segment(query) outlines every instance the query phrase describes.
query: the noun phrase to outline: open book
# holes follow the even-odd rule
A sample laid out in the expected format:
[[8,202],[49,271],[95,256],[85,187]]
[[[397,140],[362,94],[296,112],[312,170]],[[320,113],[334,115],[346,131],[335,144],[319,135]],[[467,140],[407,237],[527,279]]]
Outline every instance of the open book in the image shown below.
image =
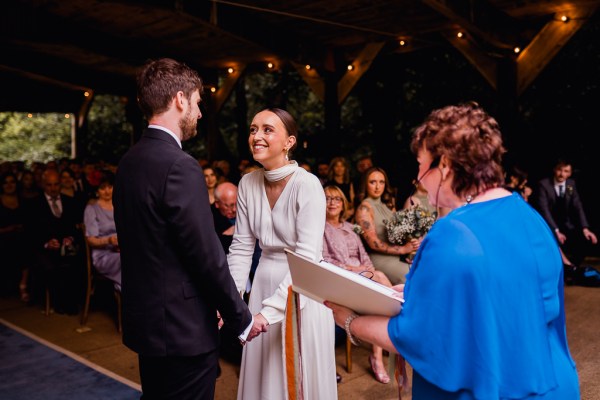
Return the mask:
[[324,261],[317,263],[298,254],[289,249],[285,249],[292,278],[292,284],[293,290],[323,304],[325,300],[345,306],[360,314],[391,316],[397,315],[401,310],[403,300],[397,297],[398,293],[393,289],[389,288],[358,274]]

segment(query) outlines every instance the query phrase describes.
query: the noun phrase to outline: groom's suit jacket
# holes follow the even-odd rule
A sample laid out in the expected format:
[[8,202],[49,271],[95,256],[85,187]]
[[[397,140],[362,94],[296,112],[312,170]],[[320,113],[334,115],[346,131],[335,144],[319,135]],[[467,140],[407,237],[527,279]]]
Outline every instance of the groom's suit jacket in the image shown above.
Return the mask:
[[122,275],[123,338],[125,345],[143,356],[194,356],[216,349],[218,345],[217,309],[233,332],[240,334],[250,323],[252,316],[237,290],[228,268],[226,257],[215,231],[204,176],[197,161],[181,149],[175,140],[166,132],[155,129],[147,129],[140,140],[124,156],[118,166],[113,198],[115,213],[115,220],[121,251]]

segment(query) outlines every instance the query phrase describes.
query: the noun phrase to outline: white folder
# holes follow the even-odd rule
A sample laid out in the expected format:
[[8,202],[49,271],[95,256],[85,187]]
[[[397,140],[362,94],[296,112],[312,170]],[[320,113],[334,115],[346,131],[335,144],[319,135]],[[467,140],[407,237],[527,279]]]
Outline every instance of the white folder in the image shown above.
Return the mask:
[[399,293],[393,289],[380,284],[356,273],[323,261],[317,263],[286,248],[285,250],[291,274],[293,290],[314,300],[322,303],[327,300],[347,307],[362,315],[372,315],[393,316],[398,314],[402,307],[403,299],[398,298]]

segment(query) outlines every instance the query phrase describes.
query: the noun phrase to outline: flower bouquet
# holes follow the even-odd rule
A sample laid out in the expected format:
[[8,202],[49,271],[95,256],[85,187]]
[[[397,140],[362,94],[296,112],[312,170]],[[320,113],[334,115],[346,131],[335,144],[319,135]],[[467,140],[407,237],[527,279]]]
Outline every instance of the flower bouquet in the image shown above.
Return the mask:
[[[403,245],[414,239],[422,238],[430,229],[438,217],[436,212],[431,213],[417,205],[415,205],[407,209],[400,210],[395,212],[390,220],[384,220],[387,236],[390,243],[399,245]],[[411,263],[415,252],[411,252],[406,258],[407,262]]]

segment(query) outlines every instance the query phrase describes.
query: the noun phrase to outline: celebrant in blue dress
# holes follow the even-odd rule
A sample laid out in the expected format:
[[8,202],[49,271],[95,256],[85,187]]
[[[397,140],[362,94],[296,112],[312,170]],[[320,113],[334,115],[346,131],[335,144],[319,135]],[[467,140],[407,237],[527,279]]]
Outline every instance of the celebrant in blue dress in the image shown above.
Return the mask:
[[454,209],[446,216],[438,220],[425,237],[416,255],[403,291],[405,302],[402,310],[396,317],[356,316],[350,309],[330,303],[337,324],[344,327],[353,339],[374,343],[401,354],[413,368],[412,400],[529,399],[559,400],[580,398],[577,371],[568,349],[565,321],[561,256],[552,232],[539,214],[518,195],[503,189],[502,155],[505,151],[497,122],[474,103],[435,109],[415,132],[411,144],[419,164],[419,180],[427,190],[429,199],[434,205]]

